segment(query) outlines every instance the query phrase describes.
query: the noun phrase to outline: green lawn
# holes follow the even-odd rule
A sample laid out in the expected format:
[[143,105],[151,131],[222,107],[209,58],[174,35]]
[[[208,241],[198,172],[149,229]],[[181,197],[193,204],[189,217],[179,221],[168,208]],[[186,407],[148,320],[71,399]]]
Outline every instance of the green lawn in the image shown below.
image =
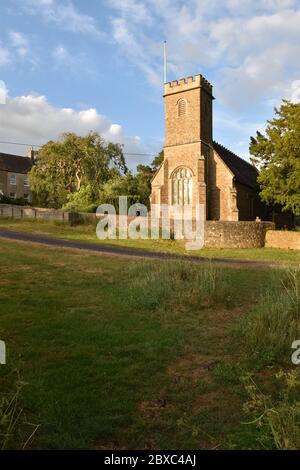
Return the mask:
[[130,240],[99,240],[96,235],[95,225],[80,225],[72,227],[66,224],[52,222],[28,220],[8,219],[0,219],[0,227],[37,234],[41,234],[61,239],[77,241],[83,241],[87,243],[99,243],[121,247],[132,248],[144,251],[149,251],[169,253],[174,253],[182,255],[202,256],[212,258],[246,259],[251,260],[265,260],[275,262],[300,263],[300,250],[289,250],[265,248],[251,249],[224,249],[204,248],[200,250],[186,251],[184,242],[172,240]]
[[[23,412],[5,444],[6,448],[22,447],[32,432],[36,430],[26,447],[37,449],[70,449],[77,448],[100,449],[130,449],[134,448],[163,449],[275,448],[267,426],[245,425],[252,420],[244,415],[243,404],[248,399],[242,378],[251,371],[253,379],[270,395],[274,390],[274,373],[281,368],[290,369],[291,341],[300,332],[298,320],[294,318],[294,301],[288,286],[286,298],[292,303],[287,307],[290,317],[273,325],[266,316],[269,311],[265,306],[265,316],[256,319],[264,298],[275,303],[277,293],[283,291],[290,276],[283,270],[217,268],[211,265],[198,265],[183,261],[144,261],[94,255],[75,251],[37,246],[0,240],[0,338],[6,342],[8,354],[7,365],[0,365],[0,440],[6,432],[5,423],[1,416],[1,399],[9,400],[13,394],[18,380],[24,382],[15,408]],[[284,334],[284,323],[294,321],[292,330]],[[79,234],[63,227],[52,227],[63,233]],[[271,332],[273,336],[269,344],[268,336]],[[278,344],[279,336],[286,339]]]

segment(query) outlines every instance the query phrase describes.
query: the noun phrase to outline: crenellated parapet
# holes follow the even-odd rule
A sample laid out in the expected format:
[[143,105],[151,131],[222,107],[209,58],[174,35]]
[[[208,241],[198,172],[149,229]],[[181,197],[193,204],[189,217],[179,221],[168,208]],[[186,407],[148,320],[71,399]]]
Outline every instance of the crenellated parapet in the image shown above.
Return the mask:
[[194,76],[190,76],[179,80],[174,80],[170,82],[165,83],[164,89],[165,91],[165,95],[168,95],[181,92],[190,90],[198,88],[203,88],[208,94],[212,95],[213,86],[200,74]]

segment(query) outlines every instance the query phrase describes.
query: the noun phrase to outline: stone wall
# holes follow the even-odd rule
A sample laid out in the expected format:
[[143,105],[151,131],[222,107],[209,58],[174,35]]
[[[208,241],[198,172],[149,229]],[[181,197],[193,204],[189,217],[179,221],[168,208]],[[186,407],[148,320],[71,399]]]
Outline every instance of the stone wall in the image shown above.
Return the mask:
[[265,239],[267,231],[275,228],[273,222],[259,222],[221,221],[205,221],[205,247],[228,248],[259,248],[265,246]]
[[25,219],[50,220],[55,220],[63,222],[74,223],[74,224],[89,221],[95,221],[97,215],[93,213],[88,213],[66,212],[58,210],[52,209],[40,208],[36,208],[29,206],[22,206],[10,204],[0,204],[0,217],[10,218]]
[[271,230],[267,232],[266,238],[266,242],[265,246],[269,248],[276,248],[291,249],[300,250],[300,232],[294,231],[277,231]]
[[67,217],[68,213],[52,209],[35,208],[28,206],[22,206],[10,204],[0,204],[0,216],[3,217],[21,218],[26,219],[60,220],[61,221],[68,220]]
[[[265,246],[266,233],[271,229],[272,236],[267,235],[268,243],[269,247],[271,243],[280,245],[278,240],[286,239],[286,246],[279,246],[277,247],[287,248],[291,247],[299,249],[299,245],[288,246],[293,241],[287,242],[289,236],[296,236],[299,244],[300,232],[274,232],[275,227],[273,222],[260,222],[220,221],[205,221],[205,246],[217,248],[257,248]],[[46,220],[56,220],[76,225],[77,223],[88,222],[95,223],[97,218],[95,213],[87,213],[65,212],[57,210],[39,208],[35,208],[23,206],[0,204],[0,217],[11,217],[16,218]],[[127,217],[128,224],[135,218],[134,217]],[[171,221],[171,229],[174,225]],[[150,229],[150,219],[148,225]]]

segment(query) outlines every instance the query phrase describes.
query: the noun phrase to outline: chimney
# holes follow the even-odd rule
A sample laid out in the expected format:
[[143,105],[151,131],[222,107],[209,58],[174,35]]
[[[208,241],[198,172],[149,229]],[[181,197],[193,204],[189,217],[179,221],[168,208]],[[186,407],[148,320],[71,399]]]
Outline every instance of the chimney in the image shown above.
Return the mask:
[[31,146],[28,150],[27,155],[28,158],[30,158],[32,164],[36,163],[35,162],[35,152]]

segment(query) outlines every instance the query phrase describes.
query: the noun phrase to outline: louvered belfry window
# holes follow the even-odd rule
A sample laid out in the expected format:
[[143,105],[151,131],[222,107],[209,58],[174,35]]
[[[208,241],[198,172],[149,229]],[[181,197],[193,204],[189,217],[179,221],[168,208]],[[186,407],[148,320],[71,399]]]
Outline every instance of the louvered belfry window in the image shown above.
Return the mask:
[[187,103],[185,99],[180,99],[178,102],[178,117],[183,116],[187,114]]

